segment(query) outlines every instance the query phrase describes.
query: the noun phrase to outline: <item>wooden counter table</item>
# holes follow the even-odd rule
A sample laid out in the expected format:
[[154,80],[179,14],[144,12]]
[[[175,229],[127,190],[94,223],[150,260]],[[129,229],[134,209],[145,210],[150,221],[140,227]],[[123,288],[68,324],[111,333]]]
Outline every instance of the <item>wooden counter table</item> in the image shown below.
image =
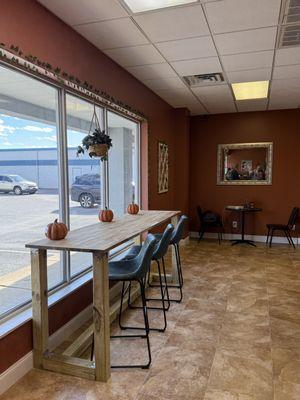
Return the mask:
[[[32,304],[33,322],[33,347],[34,367],[105,382],[110,378],[110,335],[109,302],[108,255],[110,250],[133,238],[140,238],[141,234],[171,219],[172,223],[176,225],[180,211],[145,211],[141,210],[137,215],[125,215],[114,220],[110,223],[99,222],[70,232],[64,240],[56,241],[45,239],[27,244],[26,247],[31,249]],[[89,252],[93,253],[93,317],[95,348],[95,362],[70,356],[54,354],[49,351],[48,341],[49,337],[48,318],[47,272],[47,250]]]

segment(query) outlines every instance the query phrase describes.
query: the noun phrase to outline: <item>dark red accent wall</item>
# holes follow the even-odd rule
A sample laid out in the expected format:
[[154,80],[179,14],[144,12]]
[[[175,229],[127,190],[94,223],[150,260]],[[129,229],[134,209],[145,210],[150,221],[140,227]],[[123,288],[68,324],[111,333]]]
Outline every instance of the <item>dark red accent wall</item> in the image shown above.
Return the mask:
[[[283,110],[281,111],[255,112],[193,117],[191,119],[190,170],[190,213],[192,217],[191,230],[197,230],[198,224],[196,213],[196,206],[199,205],[204,208],[213,210],[228,216],[223,210],[226,205],[243,204],[246,200],[255,202],[257,206],[262,207],[263,212],[255,214],[254,218],[250,217],[247,231],[252,234],[265,235],[266,231],[265,224],[271,222],[286,223],[292,206],[300,206],[300,186],[297,182],[299,172],[300,136],[299,132],[300,110]],[[222,143],[242,143],[245,142],[274,142],[273,182],[272,186],[220,186],[216,185],[217,177],[217,145]]]
[[[83,81],[87,81],[96,88],[104,91],[115,98],[141,111],[147,116],[148,122],[142,125],[141,151],[142,179],[142,202],[143,208],[160,209],[177,209],[188,210],[189,196],[188,186],[189,182],[188,172],[189,164],[189,115],[186,109],[179,109],[175,110],[145,86],[63,22],[34,0],[1,0],[0,25],[0,42],[9,46],[13,44],[17,46],[26,54],[32,54],[40,59],[50,63],[53,67],[57,66]],[[32,348],[31,335],[31,323],[27,323],[4,338],[0,340],[0,373],[6,369],[24,355]],[[91,290],[90,286],[86,286],[52,308],[50,312],[50,332],[53,332],[87,306],[91,300]],[[170,182],[170,190],[164,194],[157,194],[157,144],[160,140],[169,144],[170,164],[169,178]],[[181,159],[181,168],[177,167],[176,160],[179,155]]]

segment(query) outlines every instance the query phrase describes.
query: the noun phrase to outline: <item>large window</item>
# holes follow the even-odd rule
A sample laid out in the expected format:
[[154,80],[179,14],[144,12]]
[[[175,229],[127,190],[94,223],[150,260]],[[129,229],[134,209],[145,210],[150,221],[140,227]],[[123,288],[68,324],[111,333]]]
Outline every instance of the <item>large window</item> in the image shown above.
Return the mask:
[[[99,122],[104,128],[103,115],[103,109],[95,106],[88,102],[68,94],[66,97],[67,121],[68,164],[69,200],[69,214],[70,228],[75,229],[88,224],[92,224],[97,222],[97,216],[103,203],[103,187],[104,183],[102,177],[102,162],[98,159],[92,159],[86,153],[78,158],[76,154],[77,147],[81,142],[82,138],[95,128],[93,117],[94,109]],[[91,266],[92,261],[92,257],[90,253],[79,253],[70,253],[70,270],[71,276],[74,276]],[[90,124],[93,119],[93,125]]]
[[[139,124],[72,94],[65,93],[64,89],[46,83],[21,72],[0,65],[0,218],[1,222],[0,245],[0,318],[31,302],[30,251],[24,247],[26,243],[43,238],[46,225],[57,218],[64,221],[73,229],[98,222],[97,216],[101,207],[110,206],[118,216],[126,211],[127,205],[134,198],[138,203],[139,183]],[[48,252],[48,287],[51,291],[65,284],[91,268],[91,254]],[[94,110],[101,125],[112,137],[113,145],[107,162],[89,158],[87,154],[77,157],[76,150],[82,139],[89,131]],[[67,121],[66,130],[62,121]]]
[[[45,226],[59,216],[59,192],[57,134],[57,90],[47,85],[27,76],[0,66],[0,207],[1,232],[0,237],[0,314],[6,313],[20,304],[30,301],[31,297],[30,264],[30,253],[24,246],[27,242],[39,239],[44,236]],[[49,290],[64,281],[64,274],[59,253],[50,253],[49,258],[48,278]]]
[[109,164],[109,202],[110,206],[114,211],[116,215],[120,215],[126,212],[127,207],[130,202],[134,201],[138,202],[138,184],[139,180],[138,171],[138,151],[139,145],[138,124],[119,115],[108,111],[107,116],[107,123],[109,135],[111,136],[114,145],[110,151]]

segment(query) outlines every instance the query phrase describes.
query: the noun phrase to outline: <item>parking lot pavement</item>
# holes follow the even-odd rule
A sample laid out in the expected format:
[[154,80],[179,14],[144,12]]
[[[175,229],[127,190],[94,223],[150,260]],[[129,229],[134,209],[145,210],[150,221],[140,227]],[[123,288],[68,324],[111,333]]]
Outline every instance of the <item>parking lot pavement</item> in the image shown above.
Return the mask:
[[[59,218],[59,201],[58,194],[54,191],[39,191],[35,194],[17,196],[13,194],[0,194],[0,219],[1,223],[0,238],[0,314],[14,306],[31,298],[30,267],[30,250],[25,248],[25,244],[43,238],[45,232],[45,228],[48,223],[53,222],[55,218]],[[98,209],[96,207],[92,209],[84,209],[80,207],[79,203],[70,201],[70,208],[71,228],[75,229],[81,226],[97,222]],[[59,252],[49,252],[48,265],[48,276],[49,286],[56,284],[62,279],[62,270],[59,261]],[[72,258],[77,260],[73,262],[72,269],[74,273],[80,271],[82,259],[75,254]]]

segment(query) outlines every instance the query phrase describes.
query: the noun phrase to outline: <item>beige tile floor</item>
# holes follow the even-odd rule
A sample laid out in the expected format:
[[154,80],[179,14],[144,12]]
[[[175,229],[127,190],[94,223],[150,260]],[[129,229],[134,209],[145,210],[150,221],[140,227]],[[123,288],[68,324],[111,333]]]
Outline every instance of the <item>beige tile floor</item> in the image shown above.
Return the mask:
[[[289,400],[300,400],[300,249],[295,251],[287,246],[278,245],[268,250],[263,244],[257,247],[231,246],[229,242],[223,242],[220,247],[215,241],[204,241],[199,244],[193,241],[182,247],[182,255],[185,281],[184,300],[181,304],[172,304],[168,317],[169,324],[166,333],[151,333],[153,360],[150,370],[113,370],[110,383],[104,384],[43,371],[34,370],[29,373],[0,398],[4,400],[35,400],[39,399],[56,400],[152,400],[156,399],[165,400]],[[143,343],[111,341],[112,363],[142,360],[145,353]],[[137,323],[142,317],[132,312],[125,312],[124,318],[128,321]],[[151,312],[151,324],[158,326],[162,321],[156,312]],[[114,324],[113,330],[118,330]]]

